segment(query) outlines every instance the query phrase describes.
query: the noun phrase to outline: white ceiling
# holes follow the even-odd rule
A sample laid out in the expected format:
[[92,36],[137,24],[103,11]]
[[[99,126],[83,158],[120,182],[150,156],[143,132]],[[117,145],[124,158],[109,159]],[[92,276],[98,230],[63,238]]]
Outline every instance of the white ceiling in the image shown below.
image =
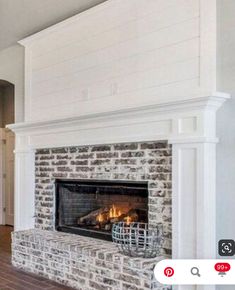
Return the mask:
[[12,45],[16,44],[17,41],[25,37],[35,33],[74,15],[90,8],[107,0],[0,0],[0,50],[4,49]]

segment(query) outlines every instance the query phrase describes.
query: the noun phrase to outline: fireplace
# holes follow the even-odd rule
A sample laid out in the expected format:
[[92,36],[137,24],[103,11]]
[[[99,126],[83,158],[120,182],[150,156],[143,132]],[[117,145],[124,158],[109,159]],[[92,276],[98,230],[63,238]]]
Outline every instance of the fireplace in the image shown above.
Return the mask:
[[66,232],[92,237],[107,240],[112,240],[111,233],[113,223],[121,221],[125,221],[126,223],[135,222],[148,222],[148,182],[128,181],[90,180],[80,180],[58,179],[56,181],[56,216],[55,220],[56,224],[56,230]]
[[[112,209],[118,213],[120,202],[126,199],[133,204],[141,200],[141,204],[134,206],[139,210],[138,220],[148,222],[152,229],[159,223],[164,224],[164,238],[163,251],[170,255],[171,251],[171,189],[172,153],[171,146],[165,141],[153,141],[149,142],[140,142],[105,144],[43,149],[37,149],[35,156],[35,228],[42,230],[52,231],[56,230],[110,240],[112,223],[104,223],[102,228],[97,228],[97,224],[90,225],[78,223],[78,218],[87,215],[81,211],[89,204],[88,214],[99,209],[106,211]],[[90,203],[84,200],[84,206],[80,208],[80,217],[79,211],[73,199],[77,200],[82,197],[86,197]],[[96,200],[92,199],[97,191],[99,186],[97,195],[103,200],[106,196],[106,206],[98,205]],[[126,213],[134,207],[126,209]],[[132,218],[135,212],[131,211]],[[63,212],[69,212],[66,216]]]

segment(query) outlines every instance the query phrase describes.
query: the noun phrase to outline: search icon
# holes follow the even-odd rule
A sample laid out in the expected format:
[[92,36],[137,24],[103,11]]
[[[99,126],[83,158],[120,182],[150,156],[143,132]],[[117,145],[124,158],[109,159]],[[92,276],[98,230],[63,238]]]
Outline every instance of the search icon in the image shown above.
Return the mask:
[[192,267],[191,270],[191,274],[195,276],[201,277],[200,273],[199,272],[199,268],[195,267]]

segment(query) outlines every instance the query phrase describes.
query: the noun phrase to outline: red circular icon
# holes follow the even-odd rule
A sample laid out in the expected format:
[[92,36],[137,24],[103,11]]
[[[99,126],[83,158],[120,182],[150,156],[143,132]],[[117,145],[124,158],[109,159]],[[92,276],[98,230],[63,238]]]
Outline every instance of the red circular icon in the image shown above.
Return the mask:
[[168,277],[172,277],[174,274],[174,269],[171,267],[166,267],[164,270],[164,275]]
[[229,263],[216,263],[215,266],[214,265],[216,271],[221,272],[228,272],[230,269],[231,268]]

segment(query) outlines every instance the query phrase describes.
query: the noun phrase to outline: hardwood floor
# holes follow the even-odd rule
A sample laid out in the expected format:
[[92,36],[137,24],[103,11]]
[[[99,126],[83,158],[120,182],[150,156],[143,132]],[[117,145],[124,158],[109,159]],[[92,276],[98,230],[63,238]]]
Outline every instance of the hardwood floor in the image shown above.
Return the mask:
[[71,290],[71,288],[62,286],[54,282],[41,277],[30,274],[16,270],[11,264],[11,239],[10,234],[13,228],[8,226],[0,226],[0,290],[32,290],[30,289],[39,290],[43,289],[52,290]]

